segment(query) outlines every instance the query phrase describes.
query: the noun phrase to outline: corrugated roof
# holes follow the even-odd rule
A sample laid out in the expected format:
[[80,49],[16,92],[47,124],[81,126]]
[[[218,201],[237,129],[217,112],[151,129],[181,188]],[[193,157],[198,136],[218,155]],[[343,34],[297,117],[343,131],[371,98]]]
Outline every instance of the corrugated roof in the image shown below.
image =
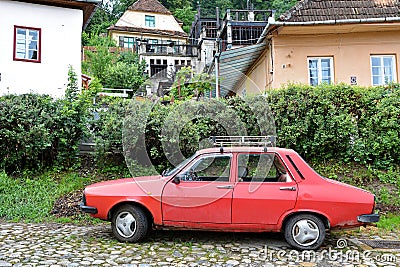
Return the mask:
[[113,25],[109,27],[108,30],[113,30],[129,32],[146,33],[150,33],[159,35],[174,36],[182,37],[186,37],[188,36],[185,32],[175,31],[164,30],[147,28],[134,27],[124,26],[117,26]]
[[389,17],[400,17],[400,0],[360,0],[356,1],[350,0],[345,1],[341,0],[301,0],[292,8],[287,12],[278,17],[280,21],[289,22],[304,22],[319,21],[334,20],[357,19],[386,18]]
[[221,53],[220,57],[219,72],[221,91],[225,91],[233,90],[242,79],[244,79],[247,72],[254,62],[254,61],[258,59],[265,49],[266,45],[265,43],[258,44],[225,51]]
[[164,14],[171,15],[171,12],[166,8],[157,0],[139,0],[134,3],[128,8],[129,10],[138,11],[148,12]]

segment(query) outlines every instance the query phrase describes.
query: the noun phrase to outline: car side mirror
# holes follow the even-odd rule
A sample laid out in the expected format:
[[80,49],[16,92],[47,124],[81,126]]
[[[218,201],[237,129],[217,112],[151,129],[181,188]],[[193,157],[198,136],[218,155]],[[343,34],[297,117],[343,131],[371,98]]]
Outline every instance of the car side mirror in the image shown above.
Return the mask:
[[178,175],[174,177],[172,181],[172,183],[176,184],[180,184],[180,178]]

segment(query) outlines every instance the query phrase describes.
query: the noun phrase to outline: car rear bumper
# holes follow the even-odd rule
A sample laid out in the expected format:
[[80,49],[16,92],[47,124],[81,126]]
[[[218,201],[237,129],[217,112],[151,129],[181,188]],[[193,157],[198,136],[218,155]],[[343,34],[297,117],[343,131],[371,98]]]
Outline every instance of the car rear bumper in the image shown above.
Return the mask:
[[85,203],[80,203],[80,205],[79,205],[82,212],[88,213],[91,214],[97,214],[98,212],[97,208],[95,207],[87,206],[83,204]]
[[357,217],[358,222],[365,223],[375,223],[379,221],[380,217],[380,215],[378,214],[364,214]]

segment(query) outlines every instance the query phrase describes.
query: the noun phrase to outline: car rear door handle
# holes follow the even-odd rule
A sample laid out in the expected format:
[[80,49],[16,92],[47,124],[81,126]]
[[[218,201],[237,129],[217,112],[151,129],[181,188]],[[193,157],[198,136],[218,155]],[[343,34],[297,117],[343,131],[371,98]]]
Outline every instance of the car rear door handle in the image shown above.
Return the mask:
[[220,185],[216,187],[219,189],[233,189],[233,186],[231,185]]
[[280,187],[280,190],[292,191],[296,191],[296,187],[292,186],[293,187]]

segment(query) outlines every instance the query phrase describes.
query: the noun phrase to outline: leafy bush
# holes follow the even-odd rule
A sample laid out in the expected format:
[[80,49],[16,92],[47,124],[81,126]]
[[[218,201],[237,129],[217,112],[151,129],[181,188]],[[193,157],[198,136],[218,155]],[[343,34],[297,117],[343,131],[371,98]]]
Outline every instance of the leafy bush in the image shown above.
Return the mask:
[[172,86],[170,94],[176,99],[190,100],[195,96],[198,100],[202,96],[207,92],[211,90],[215,79],[207,73],[202,73],[198,74],[190,67],[182,67],[176,74],[175,81]]
[[359,140],[357,140],[359,158],[362,163],[372,163],[382,168],[387,168],[388,166],[400,164],[400,153],[399,149],[400,145],[400,84],[392,84],[384,87],[379,87],[374,90],[369,90],[364,93],[360,100],[360,116],[357,122],[359,130]]
[[95,139],[96,147],[95,153],[98,164],[102,167],[104,167],[110,163],[119,163],[124,162],[122,155],[122,135],[123,119],[127,102],[124,98],[104,97],[97,97],[96,105],[94,109],[92,109],[94,113],[90,121],[90,127]]
[[[148,165],[154,165],[158,172],[170,166],[169,161],[180,161],[175,158],[186,157],[195,152],[202,140],[212,135],[226,135],[228,127],[221,124],[225,117],[229,119],[237,116],[245,126],[246,135],[275,134],[274,122],[279,146],[295,149],[308,160],[337,160],[341,162],[357,162],[363,164],[372,164],[380,168],[388,168],[399,165],[399,145],[400,120],[399,85],[371,88],[358,87],[341,84],[339,85],[314,87],[302,85],[288,85],[282,89],[270,91],[266,100],[270,105],[272,111],[271,115],[256,101],[251,102],[251,98],[244,99],[237,97],[218,101],[229,108],[211,116],[198,116],[188,119],[188,114],[207,113],[209,100],[204,102],[178,101],[170,105],[154,104],[150,102],[139,102],[129,106],[116,103],[111,105],[108,114],[101,118],[110,122],[101,122],[105,134],[101,134],[104,152],[108,149],[106,145],[109,136],[113,138],[113,145],[123,151],[121,139],[123,126],[121,118],[125,117],[126,130],[138,134],[137,129],[144,131],[146,151],[138,151],[128,146],[128,155],[147,153],[150,158],[144,161]],[[165,152],[165,144],[174,145],[174,152],[170,149]],[[127,132],[126,136],[132,137],[132,133]],[[126,117],[124,113],[128,106]]]
[[116,52],[110,52],[110,47],[115,44],[108,38],[100,38],[95,47],[95,51],[85,51],[86,60],[82,62],[82,71],[87,74],[98,78],[100,83],[106,88],[113,88],[134,89],[135,92],[145,81],[147,77],[144,75],[145,67],[145,61],[140,61],[138,54],[131,52],[122,52],[115,48]]
[[53,142],[55,141],[59,118],[57,115],[59,111],[53,99],[48,96],[42,96],[31,94],[17,96],[13,95],[8,95],[0,98],[0,168],[5,170],[9,173],[26,168],[37,168],[55,160],[58,143]]
[[268,100],[273,111],[276,122],[279,146],[293,148],[308,159],[318,158],[319,160],[328,159],[337,159],[344,162],[349,161],[359,162],[363,164],[373,164],[381,168],[387,168],[392,165],[398,165],[400,161],[399,149],[400,141],[399,135],[400,129],[400,106],[399,85],[394,85],[370,88],[356,87],[343,84],[332,86],[325,85],[317,87],[291,84],[282,89],[270,91]]
[[[141,174],[144,170],[148,175],[149,171],[146,167],[155,166],[155,170],[159,172],[180,162],[184,157],[188,157],[201,147],[211,145],[203,140],[213,135],[245,135],[274,134],[275,130],[268,122],[262,121],[258,122],[257,110],[253,110],[250,106],[257,106],[257,101],[251,102],[238,98],[228,100],[186,101],[177,101],[170,105],[163,105],[159,103],[108,99],[107,110],[100,111],[99,118],[95,123],[96,140],[98,148],[97,154],[100,159],[115,152],[124,150],[126,160],[132,169],[131,163],[143,165],[135,175]],[[265,98],[259,97],[258,103],[266,103]],[[122,135],[124,139],[124,148],[121,139]]]
[[0,98],[0,169],[4,170],[8,173],[18,172],[27,169],[38,170],[58,162],[65,166],[71,166],[74,162],[77,152],[79,142],[85,134],[86,128],[87,108],[90,104],[92,95],[92,91],[87,91],[82,94],[78,93],[76,75],[71,68],[69,74],[69,82],[65,99],[53,99],[49,96],[35,94],[13,95],[7,95]]

